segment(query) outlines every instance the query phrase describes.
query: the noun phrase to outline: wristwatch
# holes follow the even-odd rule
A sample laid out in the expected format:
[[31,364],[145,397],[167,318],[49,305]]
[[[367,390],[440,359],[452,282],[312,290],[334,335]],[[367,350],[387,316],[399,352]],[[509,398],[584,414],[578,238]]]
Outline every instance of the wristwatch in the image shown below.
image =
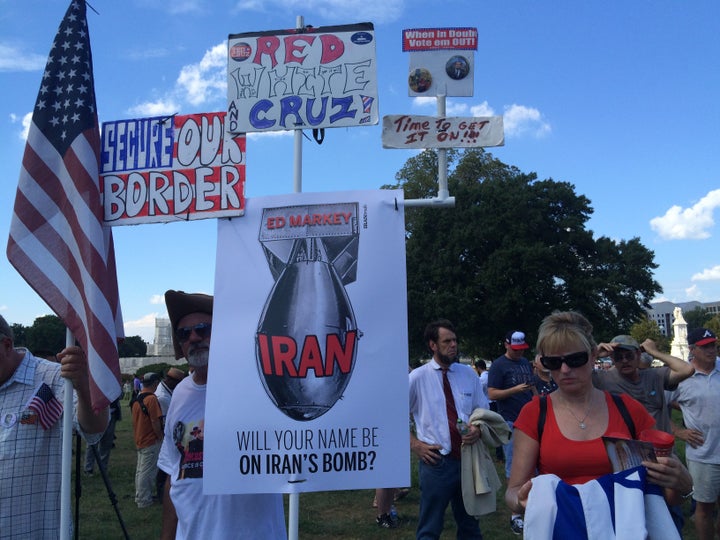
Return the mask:
[[690,490],[687,494],[681,495],[682,499],[689,499],[694,493],[694,486],[692,486]]

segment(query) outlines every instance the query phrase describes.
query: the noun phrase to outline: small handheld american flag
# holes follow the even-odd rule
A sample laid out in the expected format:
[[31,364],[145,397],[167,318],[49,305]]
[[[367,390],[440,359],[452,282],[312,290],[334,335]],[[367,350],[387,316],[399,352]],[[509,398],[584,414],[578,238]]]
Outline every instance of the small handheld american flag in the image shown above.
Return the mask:
[[39,421],[43,429],[46,430],[53,426],[61,416],[63,411],[63,405],[55,396],[51,388],[46,383],[42,383],[28,404],[28,408],[38,414]]

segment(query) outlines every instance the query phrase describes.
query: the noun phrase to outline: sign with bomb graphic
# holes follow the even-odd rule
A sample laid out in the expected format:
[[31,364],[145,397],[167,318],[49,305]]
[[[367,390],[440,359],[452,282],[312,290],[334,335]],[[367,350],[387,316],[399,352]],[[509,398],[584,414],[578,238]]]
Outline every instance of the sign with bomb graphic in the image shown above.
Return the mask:
[[[401,191],[384,191],[289,195],[248,200],[244,219],[220,220],[219,225],[214,316],[206,420],[204,487],[207,493],[293,492],[407,486],[409,474],[407,315],[405,289],[404,220]],[[227,396],[242,396],[243,410],[239,410]]]

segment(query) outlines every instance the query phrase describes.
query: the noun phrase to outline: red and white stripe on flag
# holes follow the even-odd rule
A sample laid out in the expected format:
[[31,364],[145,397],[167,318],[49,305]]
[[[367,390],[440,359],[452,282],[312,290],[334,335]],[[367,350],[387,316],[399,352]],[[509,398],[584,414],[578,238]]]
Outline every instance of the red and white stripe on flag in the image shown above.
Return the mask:
[[113,244],[110,229],[103,226],[99,182],[99,156],[100,140],[94,91],[92,61],[84,0],[73,0],[62,21],[50,52],[34,109],[21,169],[7,249],[8,259],[27,282],[63,321],[86,352],[89,361],[91,395],[94,409],[98,410],[106,406],[120,395],[120,374],[116,339],[123,336]]
[[37,413],[40,424],[45,431],[53,426],[58,420],[62,414],[63,410],[63,405],[55,396],[51,388],[46,383],[42,383],[27,405],[29,409]]

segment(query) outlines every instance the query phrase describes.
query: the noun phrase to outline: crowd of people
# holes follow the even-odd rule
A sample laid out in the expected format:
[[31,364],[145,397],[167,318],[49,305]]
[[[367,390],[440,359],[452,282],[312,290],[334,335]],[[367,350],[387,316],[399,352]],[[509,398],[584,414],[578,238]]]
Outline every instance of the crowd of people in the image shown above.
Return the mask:
[[[419,503],[416,535],[418,539],[440,539],[447,507],[451,508],[459,539],[481,539],[482,516],[496,511],[496,493],[504,487],[504,500],[511,513],[509,531],[530,538],[571,537],[569,532],[593,534],[618,527],[640,527],[652,538],[681,538],[684,522],[681,502],[692,499],[698,539],[709,540],[720,532],[715,516],[720,493],[720,366],[715,333],[702,327],[688,333],[689,362],[663,352],[649,338],[641,344],[624,333],[607,342],[596,343],[591,323],[578,312],[555,312],[542,321],[531,361],[525,354],[531,349],[522,330],[511,330],[503,337],[504,352],[488,366],[482,359],[470,366],[458,360],[458,337],[451,321],[441,319],[428,324],[423,338],[431,358],[409,373],[410,450],[418,461]],[[213,307],[213,297],[170,290],[164,295],[172,327],[175,357],[187,359],[191,374],[172,367],[162,374],[146,373],[133,382],[130,412],[137,455],[135,502],[139,508],[162,503],[162,538],[217,538],[230,529],[240,538],[287,538],[282,495],[203,495],[205,402]],[[42,537],[42,531],[56,531],[59,522],[60,456],[63,378],[70,379],[74,392],[73,417],[76,431],[87,441],[85,474],[93,474],[95,465],[106,472],[115,437],[115,423],[122,418],[119,399],[106,409],[93,412],[89,398],[89,381],[86,357],[78,347],[69,347],[46,361],[15,345],[12,329],[0,315],[0,470],[4,488],[0,492],[0,530],[3,538]],[[392,503],[407,494],[409,489],[383,488],[376,490],[377,526],[391,529],[402,525]],[[658,431],[686,442],[685,464],[672,451],[646,450]],[[640,441],[640,467],[617,467],[617,441]],[[607,485],[614,485],[614,511],[603,514],[599,493],[608,491]],[[639,503],[646,515],[629,518],[620,508]],[[670,413],[674,406],[682,412],[683,426],[674,424]],[[494,462],[504,462],[504,480],[500,479]],[[652,369],[647,356],[664,364]],[[588,518],[587,506],[593,505],[594,518]]]

